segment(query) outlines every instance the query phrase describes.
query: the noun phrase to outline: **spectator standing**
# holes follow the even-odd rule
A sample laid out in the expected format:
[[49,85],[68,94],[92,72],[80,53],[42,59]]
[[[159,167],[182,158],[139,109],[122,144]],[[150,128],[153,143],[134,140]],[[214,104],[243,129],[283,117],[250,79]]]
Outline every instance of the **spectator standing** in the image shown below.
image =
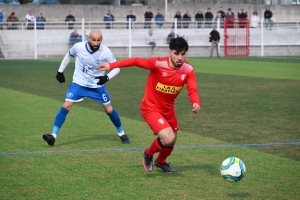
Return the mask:
[[147,28],[151,29],[151,23],[153,16],[152,9],[153,8],[149,7],[148,8],[144,15],[145,20],[144,25],[145,30]]
[[217,27],[218,19],[220,20],[220,28],[224,28],[224,20],[221,15],[221,13],[217,13],[217,15],[214,20]]
[[37,18],[36,17],[37,25],[37,29],[44,29],[45,24],[46,20],[43,16],[41,12]]
[[223,18],[224,20],[225,16],[225,11],[224,13],[222,5],[219,9],[219,12],[218,10],[217,14],[220,13],[221,14],[221,18]]
[[259,20],[259,16],[257,11],[254,11],[254,12],[251,18],[251,28],[257,28],[258,26]]
[[212,24],[213,18],[214,18],[212,13],[211,12],[211,8],[208,8],[206,13],[205,14],[205,28],[212,28]]
[[216,47],[217,57],[219,57],[218,46],[219,41],[220,39],[220,35],[218,31],[216,30],[216,26],[213,26],[213,30],[211,31],[209,36],[209,40],[211,43],[211,48],[210,57],[212,57],[212,54],[215,47]]
[[113,27],[113,21],[115,21],[114,15],[112,15],[110,8],[107,13],[107,14],[104,15],[103,21],[107,22],[106,23],[106,29],[112,29]]
[[225,19],[227,23],[227,27],[229,28],[233,28],[234,26],[234,20],[235,16],[231,9],[232,8],[228,8],[228,11],[225,16]]
[[155,39],[156,41],[156,37],[153,33],[153,30],[150,29],[147,36],[147,41],[150,46],[151,44],[151,53],[152,55],[155,49],[156,51],[156,44]]
[[19,21],[19,20],[15,15],[15,14],[13,11],[11,14],[7,19],[8,24],[6,25],[8,26],[7,29],[9,30],[13,30],[17,29],[17,24],[15,23]]
[[69,47],[71,48],[75,43],[80,42],[81,42],[82,38],[79,34],[78,34],[76,29],[74,29],[74,31],[70,34],[69,41]]
[[202,24],[204,20],[204,16],[201,10],[199,9],[197,13],[195,15],[195,20],[197,24],[197,28],[201,28]]
[[74,23],[76,20],[74,15],[73,17],[73,14],[71,10],[70,10],[68,15],[66,16],[65,21],[67,24],[68,29],[73,29]]
[[26,20],[26,25],[28,30],[30,30],[34,29],[34,23],[36,19],[32,14],[32,11],[29,11],[27,15],[25,16]]
[[238,11],[239,24],[239,28],[245,28],[246,26],[246,22],[247,24],[246,20],[248,16],[247,11],[244,10],[244,7],[241,7],[239,13]]
[[[133,29],[134,25],[133,27],[135,20],[136,22],[136,16],[134,15],[132,10],[130,10],[128,16],[127,14],[126,19],[128,22],[130,18],[131,20],[131,29]],[[127,24],[127,30],[129,27],[129,21]]]
[[0,29],[2,30],[3,29],[2,26],[2,22],[4,18],[4,14],[2,12],[0,8]]
[[160,9],[157,9],[157,14],[156,14],[154,19],[156,24],[158,28],[161,28],[162,27],[165,20],[164,15],[162,14]]
[[171,29],[171,32],[168,34],[167,39],[167,44],[169,44],[172,38],[175,38],[175,34],[174,29]]
[[273,14],[270,10],[270,8],[266,8],[265,13],[264,11],[264,15],[266,26],[266,30],[267,30],[269,24],[270,30],[272,30],[272,27],[274,22],[272,18],[273,16]]
[[[177,19],[177,28],[182,28],[182,17],[180,11],[177,11],[174,17],[174,19]],[[175,24],[174,22],[173,28],[175,28]]]
[[183,16],[183,28],[189,28],[189,25],[191,21],[191,15],[189,11],[187,10],[185,14]]
[[84,31],[84,41],[88,41],[88,34],[87,36],[86,31]]

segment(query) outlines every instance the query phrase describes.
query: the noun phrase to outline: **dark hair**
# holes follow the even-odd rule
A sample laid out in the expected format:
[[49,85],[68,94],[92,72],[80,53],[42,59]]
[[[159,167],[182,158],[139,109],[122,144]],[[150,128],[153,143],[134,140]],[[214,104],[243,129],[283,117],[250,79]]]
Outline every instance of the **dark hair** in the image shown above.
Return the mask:
[[187,39],[183,36],[181,36],[177,35],[176,37],[171,39],[169,45],[169,49],[171,50],[175,50],[179,52],[184,51],[184,49],[187,53],[189,47],[188,44]]

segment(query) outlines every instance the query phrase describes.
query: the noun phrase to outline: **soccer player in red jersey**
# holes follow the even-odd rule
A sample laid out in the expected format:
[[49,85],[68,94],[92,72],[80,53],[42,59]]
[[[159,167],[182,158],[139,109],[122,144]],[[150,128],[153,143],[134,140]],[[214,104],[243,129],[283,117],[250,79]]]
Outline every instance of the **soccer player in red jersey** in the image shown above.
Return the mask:
[[181,36],[176,37],[171,39],[169,46],[169,56],[160,58],[161,57],[145,58],[130,58],[112,63],[108,63],[106,62],[99,65],[99,70],[110,70],[117,68],[136,66],[142,68],[150,70],[143,99],[140,108],[142,116],[157,137],[152,143],[143,153],[143,157],[142,161],[144,169],[149,173],[153,171],[153,157],[155,153],[159,153],[157,158],[154,162],[155,166],[160,168],[167,173],[173,173],[174,171],[166,161],[167,158],[173,151],[177,136],[177,132],[179,129],[174,107],[175,99],[186,83],[189,98],[192,105],[192,110],[195,114],[199,113],[201,104],[198,92],[195,73],[193,67],[185,60],[188,49],[188,44],[185,38]]

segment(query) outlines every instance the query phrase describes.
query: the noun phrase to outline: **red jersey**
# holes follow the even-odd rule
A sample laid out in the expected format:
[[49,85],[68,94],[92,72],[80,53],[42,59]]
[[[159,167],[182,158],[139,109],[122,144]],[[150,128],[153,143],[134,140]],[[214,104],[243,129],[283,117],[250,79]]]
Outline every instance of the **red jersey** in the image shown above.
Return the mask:
[[163,113],[167,113],[174,108],[175,99],[183,88],[184,84],[186,84],[190,101],[193,103],[201,104],[197,88],[196,79],[195,73],[193,68],[188,62],[184,62],[180,68],[173,68],[169,66],[169,57],[165,57],[161,58],[157,57],[148,59],[144,58],[131,58],[115,62],[110,64],[110,69],[134,66],[150,70],[150,73],[147,80],[144,96],[141,105],[141,110],[153,110],[158,111]]

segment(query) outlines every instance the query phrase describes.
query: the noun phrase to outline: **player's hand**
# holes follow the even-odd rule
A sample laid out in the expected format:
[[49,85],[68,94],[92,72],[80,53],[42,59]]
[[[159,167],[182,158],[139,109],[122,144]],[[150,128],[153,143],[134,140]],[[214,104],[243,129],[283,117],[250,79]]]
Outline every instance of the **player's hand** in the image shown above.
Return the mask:
[[193,103],[193,107],[192,112],[196,113],[195,114],[199,113],[200,109],[200,105],[196,103]]
[[110,70],[110,64],[108,62],[104,62],[100,64],[98,68],[98,69],[102,71],[109,70]]
[[97,85],[104,85],[108,80],[109,82],[109,78],[106,74],[105,76],[100,76],[95,78],[100,80],[99,81],[98,83],[97,81]]
[[60,83],[65,82],[65,77],[63,73],[64,72],[57,72],[56,78]]

